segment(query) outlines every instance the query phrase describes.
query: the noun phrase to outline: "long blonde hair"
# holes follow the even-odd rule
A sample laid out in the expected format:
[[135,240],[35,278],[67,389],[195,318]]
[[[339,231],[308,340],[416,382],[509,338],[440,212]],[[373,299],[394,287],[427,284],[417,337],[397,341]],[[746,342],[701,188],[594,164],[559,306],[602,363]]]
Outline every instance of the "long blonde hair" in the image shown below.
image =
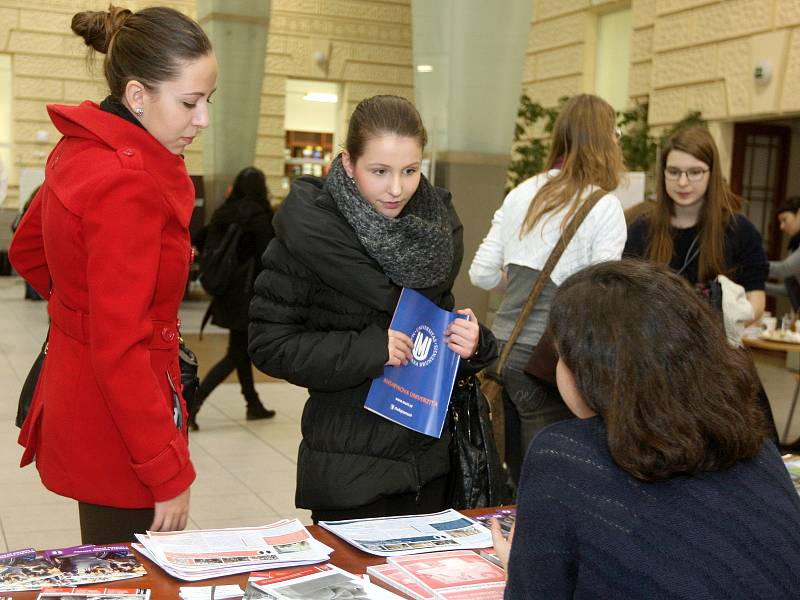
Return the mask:
[[561,223],[562,230],[589,196],[583,193],[592,185],[608,193],[618,187],[621,174],[624,170],[623,156],[615,138],[616,119],[614,110],[607,102],[595,95],[583,94],[572,97],[565,105],[555,122],[551,147],[546,166],[548,170],[555,168],[560,160],[560,172],[545,183],[531,201],[520,232],[521,237],[528,233],[544,215],[569,207]]

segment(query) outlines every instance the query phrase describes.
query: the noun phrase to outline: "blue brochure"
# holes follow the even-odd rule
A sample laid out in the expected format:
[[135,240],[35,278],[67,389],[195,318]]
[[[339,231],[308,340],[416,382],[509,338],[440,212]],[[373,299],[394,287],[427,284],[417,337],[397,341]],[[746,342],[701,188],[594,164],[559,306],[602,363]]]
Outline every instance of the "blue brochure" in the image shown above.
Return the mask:
[[398,424],[427,435],[440,438],[447,415],[449,402],[459,363],[460,357],[446,346],[444,339],[447,328],[454,319],[466,317],[441,309],[421,294],[413,290],[403,288],[390,328],[407,334],[413,342],[412,358],[407,365],[396,367],[389,366],[385,367],[383,376],[373,381],[365,404],[365,408]]

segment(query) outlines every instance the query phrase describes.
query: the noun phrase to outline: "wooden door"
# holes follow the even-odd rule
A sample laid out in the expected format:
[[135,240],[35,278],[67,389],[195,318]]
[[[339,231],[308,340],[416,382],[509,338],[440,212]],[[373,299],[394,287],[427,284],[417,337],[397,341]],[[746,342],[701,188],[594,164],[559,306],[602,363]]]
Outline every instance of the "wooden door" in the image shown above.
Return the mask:
[[746,200],[742,210],[761,232],[765,249],[770,259],[780,259],[782,237],[774,211],[785,200],[791,133],[791,128],[757,123],[735,124],[730,183],[732,191]]

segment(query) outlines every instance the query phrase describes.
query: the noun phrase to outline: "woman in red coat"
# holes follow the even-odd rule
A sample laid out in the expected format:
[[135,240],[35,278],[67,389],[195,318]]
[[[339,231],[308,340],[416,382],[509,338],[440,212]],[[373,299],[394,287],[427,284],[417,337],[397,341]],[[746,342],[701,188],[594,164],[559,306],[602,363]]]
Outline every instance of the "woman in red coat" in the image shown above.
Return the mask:
[[208,125],[208,102],[216,86],[217,65],[208,39],[197,23],[171,8],[149,8],[136,13],[111,7],[109,12],[84,12],[74,16],[71,28],[96,50],[106,54],[104,68],[111,94],[99,105],[87,101],[78,106],[47,106],[50,117],[63,136],[47,160],[44,183],[13,238],[9,256],[15,268],[47,301],[51,322],[47,354],[32,405],[18,440],[25,448],[22,467],[35,460],[44,485],[57,494],[78,499],[83,543],[103,543],[132,539],[134,531],[184,529],[188,516],[189,488],[196,476],[188,452],[185,405],[180,395],[178,309],[183,294],[191,252],[188,225],[194,204],[194,191],[181,155],[197,133]]

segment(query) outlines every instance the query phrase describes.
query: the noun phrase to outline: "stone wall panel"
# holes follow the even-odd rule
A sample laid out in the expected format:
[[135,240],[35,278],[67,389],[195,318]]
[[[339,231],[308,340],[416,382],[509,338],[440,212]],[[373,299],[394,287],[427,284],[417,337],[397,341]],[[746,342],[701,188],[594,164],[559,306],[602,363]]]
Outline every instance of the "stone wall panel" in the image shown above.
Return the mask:
[[651,89],[651,77],[652,63],[648,61],[631,65],[629,73],[629,88],[628,95],[634,97],[638,97],[649,94]]
[[19,98],[14,101],[13,111],[16,120],[35,121],[40,122],[49,121],[45,103],[38,100],[28,100]]
[[589,8],[590,4],[589,0],[561,0],[557,1],[547,0],[538,0],[534,2],[533,21],[538,22]]
[[681,12],[657,18],[655,25],[653,47],[657,52],[740,37],[768,30],[772,27],[773,15],[771,8],[771,0],[769,10],[765,10],[764,0],[728,0],[698,8],[694,10]]
[[348,62],[344,70],[343,79],[348,81],[373,82],[390,85],[408,86],[413,87],[414,83],[414,76],[411,68],[391,65],[386,65],[372,64],[352,61]]
[[656,8],[656,0],[632,0],[631,8],[632,10],[632,28],[637,29],[645,27],[651,27],[654,23]]
[[285,144],[285,138],[277,136],[259,136],[257,140],[256,154],[262,156],[283,157]]
[[582,12],[542,22],[534,22],[532,26],[528,41],[528,52],[537,52],[569,45],[580,44],[584,41],[586,26],[587,14]]
[[674,123],[683,118],[689,111],[700,111],[703,117],[710,120],[725,118],[727,114],[727,107],[726,92],[724,82],[719,81],[658,90],[653,90],[650,99],[649,123],[655,125]]
[[0,51],[7,51],[11,31],[18,27],[19,19],[19,10],[12,8],[0,8]]
[[59,57],[46,55],[18,54],[14,57],[14,74],[21,76],[50,77],[64,79],[74,79],[81,80],[87,77],[86,62],[78,58]]
[[319,15],[321,12],[321,0],[272,0],[271,9],[273,11],[280,11],[285,12],[300,13],[308,15]]
[[84,100],[91,100],[98,103],[104,99],[109,93],[108,87],[104,79],[99,80],[77,81],[68,80],[64,82],[64,101],[72,103],[78,103]]
[[699,7],[706,5],[723,2],[726,0],[656,0],[655,5],[655,11],[657,16],[659,17],[673,13]]
[[12,52],[42,54],[63,55],[65,52],[64,36],[59,34],[35,32],[17,30],[10,33],[8,44],[8,51]]
[[789,45],[786,70],[784,74],[784,80],[780,103],[780,109],[783,111],[800,111],[800,28],[795,28],[792,32]]
[[752,77],[748,74],[740,74],[730,74],[725,79],[728,116],[733,117],[740,117],[752,114]]
[[536,78],[537,58],[538,54],[527,54],[524,65],[523,69],[522,84],[534,82]]
[[[49,143],[51,147],[62,136],[49,120],[45,122],[31,121],[27,121],[17,120],[13,132],[15,142],[20,142],[35,143],[37,132],[43,130],[49,133]],[[46,148],[49,153],[49,147],[45,143],[40,145]]]
[[278,94],[285,95],[286,81],[287,78],[285,76],[269,74],[265,74],[262,81],[262,93],[273,94]]
[[285,112],[285,95],[269,94],[262,94],[260,104],[260,114],[265,115],[283,115]]
[[279,116],[268,115],[266,116],[261,116],[259,120],[258,133],[259,136],[274,135],[272,136],[278,135],[282,136],[284,131],[284,116]]
[[63,101],[64,89],[63,81],[56,79],[46,79],[15,76],[13,82],[14,97],[18,98],[37,99],[51,101]]
[[800,0],[777,0],[777,9],[776,24],[783,26],[787,26],[800,25]]
[[295,15],[278,12],[274,8],[270,21],[270,31],[293,35],[313,36],[334,39],[341,39],[367,41],[373,41],[381,44],[410,46],[412,42],[410,27],[382,27],[370,22],[350,21],[325,17],[317,17],[299,18]]
[[541,52],[536,55],[536,60],[535,79],[538,80],[550,79],[582,73],[584,57],[584,44],[576,44],[578,45],[564,47],[559,49]]
[[350,19],[367,20],[386,23],[393,25],[406,25],[410,27],[411,21],[411,9],[410,5],[387,4],[382,2],[355,0],[320,0],[320,9],[322,14],[330,16]]
[[24,9],[20,11],[20,19],[19,26],[21,30],[51,32],[61,34],[67,33],[71,31],[70,26],[73,15],[73,11],[62,12],[51,10],[28,10]]
[[633,30],[632,34],[630,52],[630,59],[632,63],[641,62],[647,60],[651,60],[652,56],[653,32],[653,27],[647,27]]
[[572,96],[582,92],[582,76],[572,76],[569,77],[534,83],[525,87],[525,92],[533,101],[538,102],[545,107],[554,107],[558,105],[559,98],[563,96]]
[[653,56],[652,80],[653,88],[670,87],[704,81],[719,77],[719,71],[717,45],[712,44],[667,52],[659,53]]

